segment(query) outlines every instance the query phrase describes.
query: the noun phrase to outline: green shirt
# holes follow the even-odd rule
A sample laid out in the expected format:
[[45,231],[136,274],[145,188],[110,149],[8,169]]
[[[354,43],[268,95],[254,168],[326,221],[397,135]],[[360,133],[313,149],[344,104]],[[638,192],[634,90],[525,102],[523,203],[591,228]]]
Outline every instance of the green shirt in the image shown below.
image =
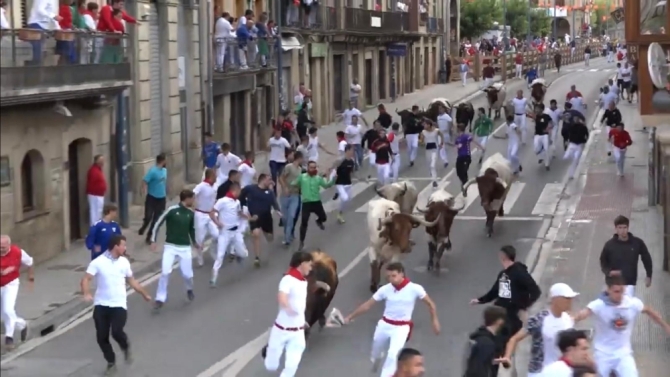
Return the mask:
[[75,6],[71,6],[71,11],[73,19],[72,21],[73,25],[74,28],[81,29],[87,29],[86,23],[83,16],[80,12],[78,8]]
[[489,117],[485,115],[481,115],[475,122],[474,128],[474,132],[476,136],[481,137],[486,136],[490,136],[493,130],[493,122]]
[[336,180],[332,179],[328,181],[323,177],[319,175],[311,176],[307,173],[303,173],[290,184],[292,185],[300,187],[302,202],[317,202],[321,200],[320,195],[320,188],[327,188],[332,186]]
[[177,246],[189,246],[195,242],[194,212],[180,204],[177,204],[170,207],[160,216],[152,231],[151,242],[156,242],[156,238],[160,227],[165,223],[166,227],[166,238],[165,243]]

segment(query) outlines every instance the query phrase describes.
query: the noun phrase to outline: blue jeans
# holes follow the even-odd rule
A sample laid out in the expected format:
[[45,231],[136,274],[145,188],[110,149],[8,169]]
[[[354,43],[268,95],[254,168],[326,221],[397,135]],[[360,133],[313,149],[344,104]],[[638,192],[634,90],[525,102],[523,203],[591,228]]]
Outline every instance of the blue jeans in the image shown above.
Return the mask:
[[[38,65],[41,63],[43,55],[43,51],[42,47],[44,43],[45,38],[44,34],[41,39],[37,41],[32,41],[28,42],[32,45],[32,59],[29,63],[32,65]],[[32,24],[28,24],[28,28],[41,30],[45,30],[39,24],[35,23],[30,23]]]
[[281,197],[280,201],[281,203],[281,211],[283,215],[284,231],[284,241],[289,243],[293,241],[294,237],[294,231],[297,213],[300,207],[301,199],[299,194],[292,194],[292,195]]
[[354,153],[356,162],[359,168],[363,165],[362,164],[364,157],[364,152],[361,144],[353,144]]
[[275,184],[274,186],[274,190],[275,196],[277,193],[276,189],[278,181],[278,177],[282,172],[285,166],[286,166],[286,162],[269,161],[270,174],[271,174],[272,179]]

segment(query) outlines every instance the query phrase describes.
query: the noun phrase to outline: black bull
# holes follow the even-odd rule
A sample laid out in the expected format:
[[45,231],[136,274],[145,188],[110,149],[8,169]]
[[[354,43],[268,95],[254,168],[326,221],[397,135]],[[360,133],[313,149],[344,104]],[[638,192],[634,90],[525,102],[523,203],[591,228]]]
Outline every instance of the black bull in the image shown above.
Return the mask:
[[[477,184],[482,206],[486,214],[486,229],[487,237],[491,237],[493,233],[493,226],[496,216],[504,216],[504,198],[506,193],[506,189],[501,183],[497,181],[498,173],[492,169],[487,169],[484,174],[474,179]],[[502,200],[500,207],[497,211],[490,206],[494,200]],[[464,192],[467,192],[467,183]]]
[[471,102],[460,103],[460,104],[456,106],[456,116],[455,116],[457,124],[462,124],[466,126],[471,127],[475,116],[475,111],[473,106]]
[[[308,284],[308,291],[305,315],[305,319],[308,326],[305,330],[305,337],[308,338],[312,326],[318,322],[321,330],[326,324],[326,313],[331,302],[335,294],[339,282],[339,278],[337,272],[337,265],[335,261],[329,257],[322,259],[314,259],[312,271],[307,278]],[[323,282],[327,285],[329,289],[325,290]]]
[[556,67],[558,72],[560,72],[561,64],[562,57],[560,53],[556,53],[554,56],[554,60],[555,64]]

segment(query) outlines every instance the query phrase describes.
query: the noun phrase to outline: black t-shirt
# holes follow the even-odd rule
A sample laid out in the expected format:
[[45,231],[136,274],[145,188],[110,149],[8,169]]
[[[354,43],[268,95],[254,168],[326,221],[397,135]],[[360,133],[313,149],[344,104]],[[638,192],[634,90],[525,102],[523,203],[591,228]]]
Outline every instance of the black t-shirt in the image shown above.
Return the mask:
[[423,129],[420,120],[416,115],[412,114],[409,119],[405,127],[405,132],[404,132],[406,135],[411,134],[420,134]]
[[354,170],[355,166],[355,162],[350,159],[344,159],[336,169],[337,176],[335,183],[337,185],[352,185],[352,180],[351,175]]
[[391,149],[389,144],[387,140],[383,140],[379,139],[373,144],[375,152],[375,159],[377,164],[389,163],[392,155]]
[[392,118],[390,114],[383,112],[384,113],[380,113],[377,119],[377,120],[383,128],[387,129],[391,126],[392,122]]
[[223,198],[228,192],[233,182],[229,179],[228,179],[218,187],[216,196],[217,200]]
[[580,122],[585,124],[586,122],[584,115],[580,112],[576,110],[570,109],[571,110],[566,110],[563,114],[563,129],[566,129],[570,127],[570,125]]
[[552,117],[547,114],[541,114],[536,116],[535,123],[535,134],[538,135],[544,135],[548,134],[548,130],[547,130],[549,126],[552,121]]

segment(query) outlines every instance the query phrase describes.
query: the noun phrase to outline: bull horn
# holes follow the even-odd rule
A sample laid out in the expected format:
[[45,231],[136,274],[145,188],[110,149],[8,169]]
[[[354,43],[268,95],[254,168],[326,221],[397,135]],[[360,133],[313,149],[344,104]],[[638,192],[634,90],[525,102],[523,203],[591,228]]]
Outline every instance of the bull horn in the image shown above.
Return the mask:
[[393,217],[392,215],[382,219],[378,219],[378,231],[381,231],[383,226],[392,223]]
[[386,199],[386,198],[383,194],[378,188],[375,184],[375,186],[374,189],[378,196],[380,196],[382,198]]
[[441,214],[438,214],[437,218],[434,221],[430,222],[421,217],[412,215],[413,220],[414,220],[424,226],[429,227],[435,226],[438,222],[440,220]]
[[425,209],[421,209],[417,207],[416,209],[417,211],[418,212],[422,214],[425,214],[426,213],[428,209],[427,208]]
[[396,114],[400,115],[400,112],[399,114],[397,107],[395,110]]
[[406,193],[408,189],[407,184],[407,182],[404,182],[404,188],[402,192],[401,196],[405,194]]
[[476,182],[476,178],[473,178],[468,181],[467,181],[463,187],[464,198],[467,195],[467,191],[470,185],[471,185]]
[[507,189],[507,184],[499,177],[497,177],[496,180],[496,182],[502,185],[504,189]]
[[460,200],[461,204],[460,208],[456,208],[455,206],[456,204],[454,199],[451,204],[450,209],[456,212],[459,212],[464,209],[466,204],[464,200]]
[[319,288],[325,291],[326,293],[330,292],[330,285],[322,281],[316,281],[315,284],[318,290]]

